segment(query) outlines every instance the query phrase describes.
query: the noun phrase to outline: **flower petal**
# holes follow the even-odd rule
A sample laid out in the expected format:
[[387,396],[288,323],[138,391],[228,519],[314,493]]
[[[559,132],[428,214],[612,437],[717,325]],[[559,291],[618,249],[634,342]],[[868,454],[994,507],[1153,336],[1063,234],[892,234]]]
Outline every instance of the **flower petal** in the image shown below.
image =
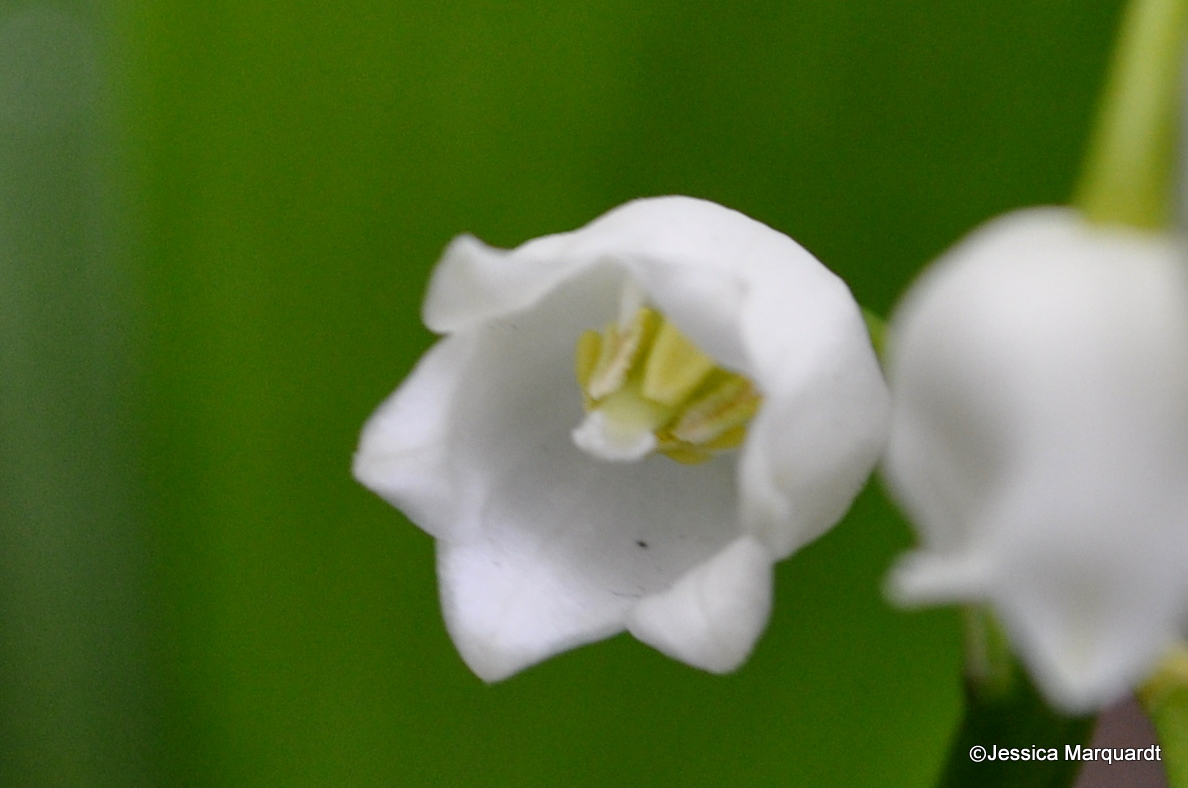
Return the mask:
[[[998,566],[991,599],[1022,655],[1051,699],[1063,709],[1085,712],[1108,706],[1145,679],[1158,660],[1178,642],[1185,609],[1184,567],[1188,565],[1183,545],[1161,541],[1156,535],[1183,530],[1186,512],[1132,529],[1133,518],[1154,516],[1150,510],[1098,512],[1082,518],[1097,501],[1093,500],[1070,521],[1060,523],[1056,515],[1033,524],[1034,538],[1021,537],[1008,554],[1011,562]],[[1058,544],[1043,543],[1057,538],[1054,531],[1064,533]],[[1053,550],[1059,551],[1061,561],[1052,561]]]
[[696,345],[726,367],[748,371],[749,361],[740,337],[740,308],[749,291],[770,287],[797,300],[791,307],[811,306],[811,297],[796,298],[796,293],[806,282],[827,281],[846,287],[814,257],[788,237],[744,215],[710,202],[687,197],[668,196],[633,201],[618,207],[578,230],[534,239],[510,251],[493,249],[466,235],[451,243],[434,273],[425,305],[425,323],[435,331],[452,332],[531,307],[557,286],[593,266],[610,262],[622,267],[637,281],[647,295]]
[[540,546],[530,543],[527,533],[513,531],[500,533],[497,539],[484,538],[459,544],[438,543],[438,571],[444,618],[449,632],[466,664],[486,682],[499,681],[554,654],[621,632],[626,613],[635,600],[630,597],[607,594],[600,588],[571,576],[565,563],[546,560],[540,553]]
[[805,279],[787,291],[772,287],[754,290],[743,316],[743,331],[756,383],[765,394],[765,406],[753,422],[740,467],[744,527],[764,540],[780,558],[820,535],[840,519],[866,481],[885,444],[891,402],[863,320],[846,286],[835,278]]
[[473,355],[475,343],[471,337],[452,337],[438,343],[421,359],[400,388],[381,404],[365,425],[353,460],[353,473],[357,480],[398,508],[430,534],[440,538],[451,534],[461,522],[472,519],[465,514],[468,505],[476,496],[459,494],[459,489],[475,493],[473,485],[461,484],[451,459],[449,437],[453,429],[454,404],[459,394],[458,380]]
[[537,239],[511,251],[493,248],[470,235],[459,236],[449,244],[433,273],[423,309],[423,318],[427,327],[438,333],[453,333],[529,307],[557,286],[596,262],[596,258],[558,254],[567,246],[572,233],[566,233]]
[[633,610],[627,624],[629,630],[635,637],[674,658],[715,673],[724,673],[737,669],[749,655],[767,622],[771,610],[773,558],[767,548],[751,537],[741,537],[708,561],[685,574],[671,589],[644,599]]

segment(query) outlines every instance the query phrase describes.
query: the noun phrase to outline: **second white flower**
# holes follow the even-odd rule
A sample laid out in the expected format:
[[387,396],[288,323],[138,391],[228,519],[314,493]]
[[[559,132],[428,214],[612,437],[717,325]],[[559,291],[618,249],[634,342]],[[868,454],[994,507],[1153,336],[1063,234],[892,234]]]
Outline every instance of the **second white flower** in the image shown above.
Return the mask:
[[1103,707],[1134,687],[1181,634],[1188,607],[1188,264],[1180,241],[1171,236],[1089,224],[1072,210],[1050,208],[1017,212],[989,223],[937,261],[910,292],[892,322],[888,356],[895,410],[886,466],[888,479],[920,532],[923,545],[893,574],[892,591],[904,602],[964,601],[990,603],[1047,696],[1064,710],[1080,712]]

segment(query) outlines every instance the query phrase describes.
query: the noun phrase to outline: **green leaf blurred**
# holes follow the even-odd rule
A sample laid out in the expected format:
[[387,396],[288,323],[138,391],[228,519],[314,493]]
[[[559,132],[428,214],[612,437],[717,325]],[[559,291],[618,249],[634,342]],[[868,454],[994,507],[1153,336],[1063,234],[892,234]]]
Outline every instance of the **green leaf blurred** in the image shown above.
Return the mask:
[[[4,495],[3,628],[43,639],[6,638],[3,727],[14,784],[357,785],[922,785],[935,777],[959,711],[958,632],[953,612],[899,613],[881,599],[882,574],[911,535],[875,487],[836,530],[780,567],[773,623],[750,663],[731,677],[704,676],[624,637],[564,655],[493,688],[466,671],[445,634],[437,607],[431,540],[349,478],[350,457],[362,422],[433,340],[417,318],[427,274],[447,240],[465,230],[501,246],[577,226],[632,196],[681,192],[720,201],[794,236],[849,281],[861,303],[884,315],[916,270],[975,223],[1016,205],[1066,201],[1080,160],[1120,3],[1006,0],[994,4],[896,0],[458,2],[83,0],[60,3],[94,33],[103,81],[68,142],[37,135],[49,158],[23,160],[4,128],[3,234],[34,238],[0,258],[5,353],[0,358],[0,491]],[[39,654],[72,643],[73,673],[53,672]],[[37,2],[0,1],[0,23]],[[32,532],[57,547],[51,552],[17,536]],[[84,259],[102,286],[75,276]],[[121,648],[93,648],[97,631]],[[52,761],[74,777],[55,782]],[[71,589],[56,600],[36,589]]]

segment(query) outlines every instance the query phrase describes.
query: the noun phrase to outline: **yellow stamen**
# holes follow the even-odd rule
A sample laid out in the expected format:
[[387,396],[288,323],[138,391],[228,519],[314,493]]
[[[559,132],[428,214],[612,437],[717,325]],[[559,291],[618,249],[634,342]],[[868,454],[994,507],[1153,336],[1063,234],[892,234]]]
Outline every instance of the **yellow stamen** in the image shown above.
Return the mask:
[[615,324],[608,325],[603,335],[599,354],[589,380],[584,387],[589,395],[596,400],[606,397],[623,386],[637,359],[650,345],[660,322],[660,316],[651,309],[641,308],[623,331]]
[[732,373],[720,373],[721,377],[688,403],[669,431],[677,441],[699,445],[718,439],[729,430],[745,426],[758,410],[761,399],[748,380]]
[[715,367],[714,360],[702,352],[670,323],[665,321],[659,329],[646,361],[642,391],[645,397],[668,406],[676,406],[687,399]]
[[[739,447],[745,440],[747,425],[761,404],[761,396],[748,379],[718,367],[713,360],[655,310],[641,306],[634,315],[607,326],[602,332],[587,331],[579,338],[575,351],[575,371],[587,413],[598,412],[617,441],[634,434],[650,442],[654,436],[654,450],[686,465],[708,461],[715,452]],[[589,427],[583,427],[580,446],[606,459],[624,459],[611,451],[605,456],[596,437],[591,446]]]

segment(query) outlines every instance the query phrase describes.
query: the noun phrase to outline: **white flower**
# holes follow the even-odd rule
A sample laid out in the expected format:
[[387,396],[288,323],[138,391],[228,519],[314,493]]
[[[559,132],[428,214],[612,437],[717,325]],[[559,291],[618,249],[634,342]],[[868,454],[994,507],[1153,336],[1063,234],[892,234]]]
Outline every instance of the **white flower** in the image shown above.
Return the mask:
[[484,680],[498,680],[558,652],[629,629],[636,637],[685,662],[712,671],[730,671],[743,662],[767,622],[774,562],[828,529],[844,514],[883,449],[888,409],[887,394],[858,308],[845,285],[791,239],[734,211],[698,199],[667,197],[630,202],[577,231],[539,238],[510,251],[493,249],[466,235],[452,242],[434,273],[423,311],[426,325],[445,336],[366,424],[354,465],[355,476],[438,540],[438,571],[446,625],[466,663]]
[[891,580],[891,593],[906,602],[974,601],[991,603],[1048,698],[1067,711],[1081,712],[1107,704],[1139,682],[1182,631],[1188,600],[1188,271],[1180,243],[1169,236],[1090,225],[1069,209],[1031,209],[994,220],[942,257],[913,288],[892,321],[887,355],[894,407],[885,475],[919,530],[924,547],[899,565]]

